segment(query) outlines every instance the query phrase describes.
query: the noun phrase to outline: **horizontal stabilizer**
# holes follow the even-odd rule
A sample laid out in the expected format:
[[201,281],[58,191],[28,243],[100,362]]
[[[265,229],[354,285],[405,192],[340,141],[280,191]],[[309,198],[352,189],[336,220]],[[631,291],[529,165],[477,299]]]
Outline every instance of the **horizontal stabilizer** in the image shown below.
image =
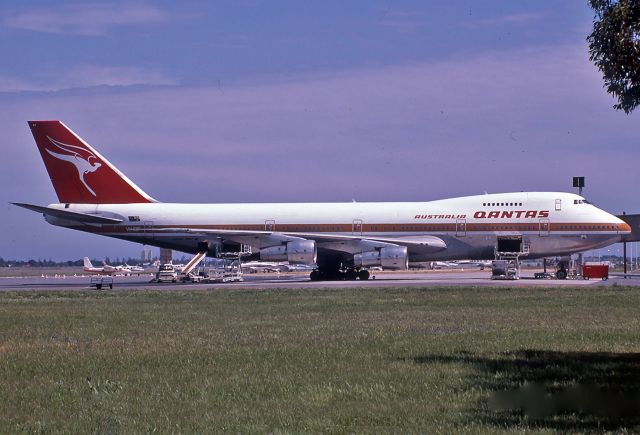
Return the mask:
[[21,203],[11,203],[14,205],[47,215],[79,222],[86,223],[109,224],[113,224],[122,223],[121,219],[110,218],[88,214],[80,213],[43,206]]

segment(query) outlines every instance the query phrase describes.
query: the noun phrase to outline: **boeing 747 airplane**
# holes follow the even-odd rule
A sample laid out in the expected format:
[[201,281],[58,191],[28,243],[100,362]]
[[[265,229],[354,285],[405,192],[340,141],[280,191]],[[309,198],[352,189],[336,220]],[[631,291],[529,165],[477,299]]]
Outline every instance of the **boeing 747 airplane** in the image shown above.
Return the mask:
[[629,236],[632,228],[624,221],[596,207],[579,195],[556,192],[522,192],[479,195],[426,202],[332,203],[184,204],[160,202],[149,196],[94,149],[60,121],[29,121],[29,125],[57,195],[59,202],[45,206],[20,203],[14,204],[43,214],[50,224],[139,243],[194,253],[205,252],[211,256],[249,246],[255,259],[318,266],[311,274],[311,279],[369,279],[368,268],[407,269],[409,262],[494,259],[501,251],[531,258],[567,255],[616,243]]

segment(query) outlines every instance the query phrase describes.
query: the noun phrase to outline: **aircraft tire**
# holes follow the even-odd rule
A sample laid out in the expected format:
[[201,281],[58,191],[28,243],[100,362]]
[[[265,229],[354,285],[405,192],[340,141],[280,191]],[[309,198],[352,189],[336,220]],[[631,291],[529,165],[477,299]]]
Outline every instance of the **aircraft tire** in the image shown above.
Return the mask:
[[348,270],[344,275],[344,279],[350,281],[355,280],[358,278],[359,274],[355,270],[351,269],[352,270]]
[[567,271],[563,269],[561,269],[556,272],[556,278],[559,279],[563,280],[567,278]]
[[369,270],[363,269],[361,270],[360,270],[358,274],[358,278],[361,280],[368,280],[370,276]]

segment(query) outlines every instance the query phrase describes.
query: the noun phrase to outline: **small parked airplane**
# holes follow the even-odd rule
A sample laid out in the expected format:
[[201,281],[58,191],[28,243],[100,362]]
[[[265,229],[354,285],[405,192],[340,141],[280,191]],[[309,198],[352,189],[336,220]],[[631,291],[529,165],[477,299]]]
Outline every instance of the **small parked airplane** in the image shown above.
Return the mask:
[[113,266],[103,263],[103,267],[98,267],[94,266],[88,257],[84,257],[84,266],[83,268],[84,272],[95,274],[104,275],[122,275],[126,273],[122,266]]
[[[495,259],[496,253],[506,250],[533,258],[565,255],[606,246],[623,240],[636,241],[638,233],[624,221],[596,207],[577,194],[556,192],[520,192],[480,195],[426,202],[331,203],[195,204],[161,203],[150,197],[100,154],[60,121],[28,121],[30,127],[60,202],[46,206],[18,203],[14,204],[43,214],[46,220],[54,225],[155,246],[214,256],[250,245],[253,259],[318,266],[310,275],[311,279],[369,279],[368,268],[406,269],[410,262]],[[558,277],[567,277],[566,270],[559,270]]]
[[145,273],[145,269],[143,267],[137,266],[129,265],[125,263],[121,266],[120,266],[125,273],[129,275]]

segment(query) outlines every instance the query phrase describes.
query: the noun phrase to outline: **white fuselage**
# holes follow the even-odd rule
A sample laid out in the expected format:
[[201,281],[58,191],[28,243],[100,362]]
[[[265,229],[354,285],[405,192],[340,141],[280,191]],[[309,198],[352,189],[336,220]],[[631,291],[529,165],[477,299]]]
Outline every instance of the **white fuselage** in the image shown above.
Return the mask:
[[[54,204],[50,206],[70,211],[120,219],[123,223],[111,224],[81,224],[50,216],[45,217],[52,224],[161,247],[165,247],[187,252],[198,252],[198,240],[171,229],[242,231],[262,231],[305,236],[330,234],[360,236],[364,238],[390,238],[411,240],[424,235],[437,236],[446,242],[447,248],[438,253],[422,252],[419,246],[409,246],[410,261],[421,261],[493,258],[498,237],[521,236],[527,240],[531,257],[563,255],[600,247],[619,241],[622,235],[629,232],[629,226],[614,216],[588,203],[580,196],[567,193],[553,193],[521,192],[517,193],[491,194],[424,202],[350,203],[274,203],[252,204],[186,204],[164,203],[108,204]],[[256,249],[264,248],[260,242],[256,242]]]

